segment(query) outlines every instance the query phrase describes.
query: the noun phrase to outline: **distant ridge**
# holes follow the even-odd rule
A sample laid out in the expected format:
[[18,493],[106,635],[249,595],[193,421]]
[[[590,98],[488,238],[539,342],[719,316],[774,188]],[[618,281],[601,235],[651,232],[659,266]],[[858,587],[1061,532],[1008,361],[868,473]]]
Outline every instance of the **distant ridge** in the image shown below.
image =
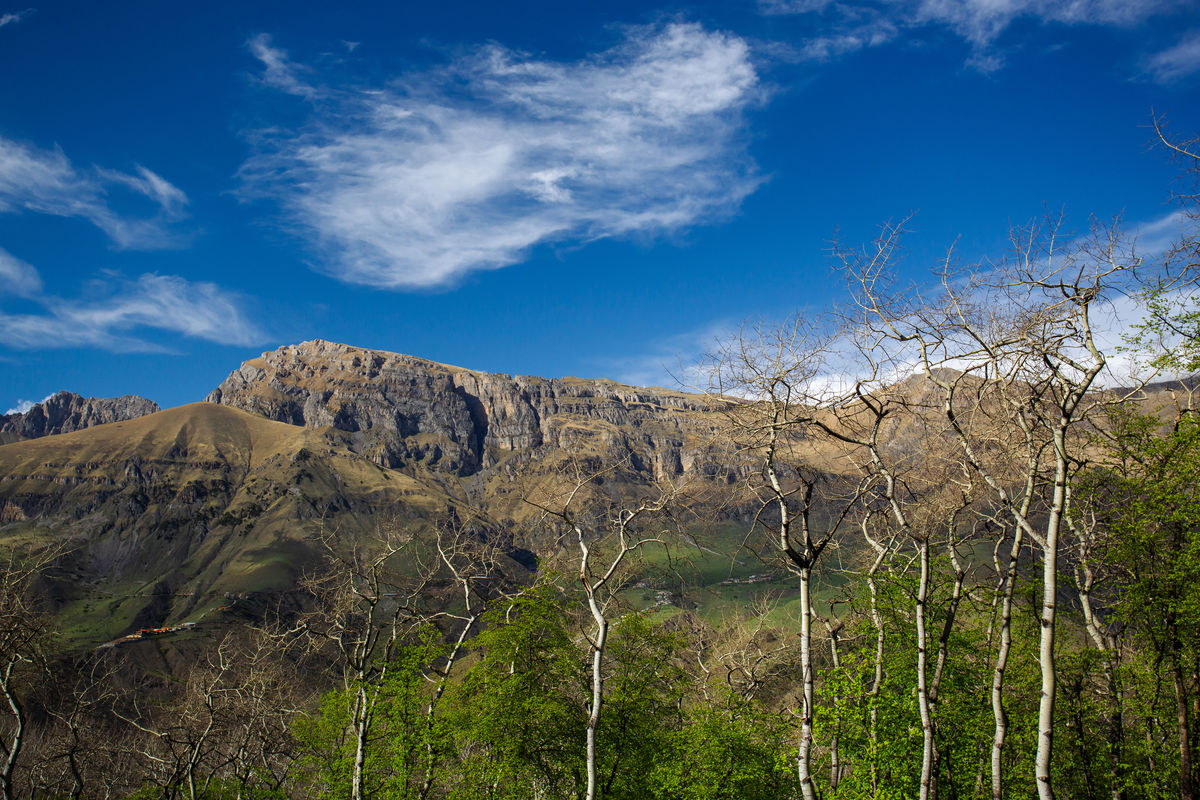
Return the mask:
[[128,395],[115,398],[86,398],[70,391],[60,391],[33,406],[23,413],[0,415],[0,444],[18,440],[38,438],[81,430],[94,426],[137,418],[160,410],[157,403],[140,396]]

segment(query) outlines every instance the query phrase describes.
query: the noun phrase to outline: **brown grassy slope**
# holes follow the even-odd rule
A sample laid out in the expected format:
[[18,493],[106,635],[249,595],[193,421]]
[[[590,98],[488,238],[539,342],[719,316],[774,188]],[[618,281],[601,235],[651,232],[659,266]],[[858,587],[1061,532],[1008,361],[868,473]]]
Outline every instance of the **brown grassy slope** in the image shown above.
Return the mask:
[[59,575],[48,590],[68,625],[84,638],[101,639],[138,627],[193,619],[226,601],[226,594],[270,593],[290,590],[315,553],[314,539],[323,528],[361,535],[386,518],[398,517],[407,524],[425,525],[451,502],[437,486],[406,474],[381,467],[347,449],[339,432],[290,426],[210,403],[196,403],[140,418],[67,434],[0,446],[0,543],[58,544],[67,549]]

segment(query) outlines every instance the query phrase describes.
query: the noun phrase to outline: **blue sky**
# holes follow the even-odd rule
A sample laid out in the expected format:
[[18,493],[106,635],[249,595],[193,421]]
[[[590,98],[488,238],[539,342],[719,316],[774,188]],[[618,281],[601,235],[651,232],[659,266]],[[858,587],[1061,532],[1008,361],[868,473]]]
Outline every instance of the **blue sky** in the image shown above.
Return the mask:
[[0,307],[0,411],[65,388],[92,396],[138,393],[169,406],[200,399],[241,361],[282,344],[320,338],[397,351],[482,370],[669,384],[669,371],[746,318],[829,308],[843,291],[828,262],[828,240],[867,241],[879,224],[916,211],[905,267],[916,281],[953,240],[967,259],[1003,255],[1009,226],[1062,207],[1077,226],[1119,214],[1149,240],[1170,234],[1172,164],[1150,144],[1152,107],[1183,135],[1200,132],[1200,7],[1170,0],[730,0],[720,3],[346,3],[293,2],[282,3],[49,3],[0,5]]

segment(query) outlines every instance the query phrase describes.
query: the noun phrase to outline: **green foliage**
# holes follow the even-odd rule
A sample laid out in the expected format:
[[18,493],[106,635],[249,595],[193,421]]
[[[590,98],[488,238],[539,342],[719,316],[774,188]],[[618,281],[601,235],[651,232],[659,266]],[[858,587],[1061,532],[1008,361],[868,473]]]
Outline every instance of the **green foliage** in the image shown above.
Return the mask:
[[[608,800],[683,800],[786,797],[794,787],[793,769],[787,754],[790,729],[779,716],[747,702],[705,703],[681,658],[682,638],[636,613],[621,618],[611,629],[605,660],[605,702],[597,739],[599,796]],[[449,770],[443,796],[458,798],[572,798],[581,796],[585,782],[585,742],[589,667],[581,632],[572,622],[570,600],[550,585],[532,587],[511,604],[489,613],[488,626],[473,643],[480,657],[453,688],[443,719],[459,758]]]
[[632,798],[640,796],[664,800],[767,800],[793,796],[798,788],[793,762],[788,756],[792,730],[784,719],[754,704],[728,697],[723,703],[710,704],[698,702],[689,708],[679,727],[667,733],[661,754],[653,761],[641,795],[635,789],[625,796]]
[[[1063,767],[1065,775],[1090,776],[1087,754],[1100,746],[1119,762],[1117,781],[1133,796],[1156,797],[1177,796],[1180,790],[1179,741],[1187,734],[1196,748],[1197,720],[1194,715],[1184,723],[1177,721],[1178,706],[1193,707],[1200,695],[1195,666],[1200,655],[1200,488],[1200,418],[1184,413],[1171,425],[1126,408],[1110,414],[1111,444],[1109,463],[1088,473],[1077,487],[1081,502],[1102,529],[1110,624],[1122,629],[1128,653],[1117,667],[1116,683],[1121,690],[1117,712],[1095,705],[1103,692],[1085,685],[1087,672],[1099,672],[1083,663],[1070,673],[1074,691],[1070,692],[1073,729],[1079,731],[1078,758]],[[1109,730],[1109,740],[1084,745],[1084,729]]]
[[433,629],[424,629],[397,649],[380,682],[369,685],[356,685],[326,694],[318,710],[297,720],[293,729],[301,748],[299,785],[308,797],[349,797],[357,743],[353,733],[352,717],[357,703],[365,703],[368,709],[364,767],[366,796],[400,800],[413,797],[424,779],[430,749],[437,753],[441,749],[444,730],[438,718],[429,716],[430,686],[423,670],[444,651]]
[[[1200,370],[1200,305],[1195,294],[1181,294],[1166,286],[1155,286],[1141,295],[1147,310],[1146,320],[1134,326],[1131,333],[1125,337],[1125,349],[1144,355],[1150,366],[1163,371],[1190,375]],[[1181,253],[1188,253],[1188,248],[1181,248]]]
[[586,722],[583,707],[583,677],[576,649],[564,624],[567,611],[566,601],[553,586],[539,584],[510,603],[487,614],[485,629],[472,644],[481,656],[459,684],[449,689],[444,720],[460,756],[448,797],[513,798],[532,796],[536,791],[548,797],[574,797],[583,779],[583,745]]
[[1159,653],[1169,654],[1200,639],[1200,490],[1200,421],[1193,415],[1185,415],[1166,434],[1160,434],[1158,420],[1126,411],[1115,414],[1114,466],[1092,478],[1091,492],[1111,534],[1112,563],[1121,567],[1122,588],[1117,603],[1118,612],[1145,636]]

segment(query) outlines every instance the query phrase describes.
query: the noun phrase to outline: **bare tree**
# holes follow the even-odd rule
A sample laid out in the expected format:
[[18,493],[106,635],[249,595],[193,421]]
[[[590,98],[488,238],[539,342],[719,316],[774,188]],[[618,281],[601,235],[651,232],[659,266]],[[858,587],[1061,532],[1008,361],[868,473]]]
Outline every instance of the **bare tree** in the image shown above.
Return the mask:
[[[814,464],[818,437],[832,433],[831,427],[816,418],[822,405],[829,405],[816,381],[821,378],[830,338],[815,326],[795,316],[780,327],[758,326],[744,328],[740,335],[722,344],[710,357],[711,394],[724,405],[728,434],[744,453],[759,461],[760,469],[749,489],[756,506],[747,539],[761,527],[787,570],[799,579],[800,625],[801,706],[797,772],[804,798],[812,800],[817,796],[811,766],[815,712],[815,676],[812,654],[812,585],[818,564],[865,490],[865,483],[851,481],[848,487],[829,472],[837,463],[836,457]],[[815,520],[818,501],[822,510],[834,509],[827,519]]]
[[[45,736],[36,770],[35,793],[78,798],[97,784],[98,769],[107,759],[103,757],[104,740],[114,732],[101,728],[99,721],[112,716],[112,707],[120,695],[117,684],[117,665],[111,657],[111,651],[105,648],[76,668],[69,665],[58,678],[44,710],[52,722]],[[106,777],[114,785],[119,783],[117,774],[112,774]]]
[[231,631],[183,676],[178,696],[159,701],[133,693],[128,710],[115,710],[116,716],[148,737],[143,747],[149,766],[148,774],[170,798],[181,794],[191,800],[206,797],[214,785],[233,786],[240,796],[263,788],[277,792],[288,779],[296,758],[290,730],[291,720],[308,704],[294,677],[283,674],[275,641],[261,634],[247,637]]
[[61,548],[31,552],[9,547],[0,556],[0,799],[13,800],[17,795],[15,775],[30,734],[28,698],[34,685],[44,677],[46,668],[46,645],[51,633],[49,619],[32,598],[31,591],[34,580],[62,554]]
[[[368,796],[366,767],[372,727],[381,686],[393,664],[393,656],[408,634],[429,620],[422,605],[437,572],[413,544],[412,533],[394,524],[380,527],[374,536],[345,542],[330,531],[324,538],[328,564],[320,573],[308,576],[301,585],[315,598],[314,608],[302,616],[298,626],[286,635],[300,634],[298,641],[314,652],[330,654],[341,673],[341,686],[351,699],[347,733],[354,751],[351,780],[351,800],[364,800]],[[394,566],[402,553],[408,554],[418,567],[402,575]]]
[[618,463],[598,472],[587,473],[575,463],[565,490],[554,490],[524,499],[559,527],[559,541],[570,540],[577,549],[578,579],[594,626],[587,637],[591,666],[591,691],[587,706],[586,746],[587,800],[595,800],[597,793],[597,737],[605,696],[604,662],[611,620],[610,608],[628,576],[624,568],[631,556],[651,544],[668,545],[663,529],[671,524],[671,514],[683,492],[682,486],[667,484],[653,486],[632,501],[595,495],[598,481],[614,474],[623,465]]
[[505,596],[505,576],[503,572],[503,553],[498,539],[482,539],[470,525],[462,523],[456,514],[437,528],[434,544],[441,567],[446,571],[461,600],[461,607],[452,607],[440,612],[440,616],[452,627],[450,647],[443,657],[429,666],[430,678],[435,684],[426,708],[426,758],[423,778],[416,796],[420,800],[424,800],[433,788],[437,754],[434,747],[433,730],[438,704],[444,693],[454,667],[463,651],[464,644],[482,616],[496,599]]
[[[1016,525],[1039,545],[1042,555],[1042,593],[1039,661],[1042,678],[1035,777],[1042,800],[1053,798],[1050,770],[1054,731],[1056,619],[1060,544],[1069,505],[1068,484],[1083,463],[1084,433],[1100,402],[1093,397],[1096,382],[1108,363],[1097,342],[1095,315],[1099,306],[1128,291],[1137,259],[1116,230],[1095,224],[1090,236],[1064,244],[1058,218],[1013,234],[1015,255],[1011,262],[963,271],[952,270],[949,256],[941,273],[940,297],[927,301],[890,288],[890,259],[874,257],[884,249],[877,245],[866,258],[844,252],[841,257],[856,286],[855,299],[870,329],[910,359],[941,390],[943,414],[958,445],[965,466],[983,482]],[[1025,442],[1024,471],[997,455],[998,442]],[[882,240],[893,241],[900,231],[889,227]],[[997,743],[1004,738],[998,714]]]

